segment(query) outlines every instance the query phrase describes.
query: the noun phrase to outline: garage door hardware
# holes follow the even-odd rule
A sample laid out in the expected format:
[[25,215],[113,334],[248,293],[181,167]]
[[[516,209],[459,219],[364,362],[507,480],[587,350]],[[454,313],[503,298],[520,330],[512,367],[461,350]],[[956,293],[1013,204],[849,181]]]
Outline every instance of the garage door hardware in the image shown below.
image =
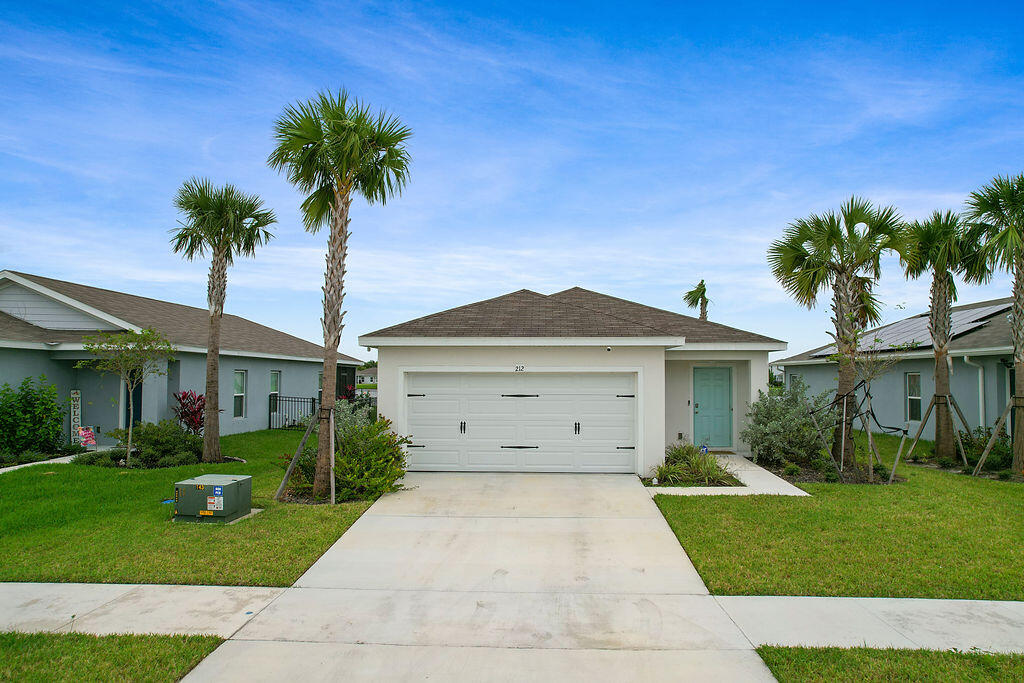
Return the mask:
[[574,426],[574,434],[579,435],[580,433],[580,423],[575,421]]
[[466,432],[466,422],[461,420],[460,425],[460,433],[465,434]]
[[425,448],[425,445],[419,445],[407,444],[407,448]]
[[502,397],[539,397],[539,395],[537,394],[501,394]]
[[508,449],[538,449],[540,446],[518,445],[503,445],[499,448]]
[[635,398],[635,394],[627,394],[629,395],[623,394],[619,394],[615,396],[621,398]]
[[425,397],[425,394],[408,393],[407,396],[408,397]]
[[635,450],[635,446],[620,446],[615,448],[622,450]]

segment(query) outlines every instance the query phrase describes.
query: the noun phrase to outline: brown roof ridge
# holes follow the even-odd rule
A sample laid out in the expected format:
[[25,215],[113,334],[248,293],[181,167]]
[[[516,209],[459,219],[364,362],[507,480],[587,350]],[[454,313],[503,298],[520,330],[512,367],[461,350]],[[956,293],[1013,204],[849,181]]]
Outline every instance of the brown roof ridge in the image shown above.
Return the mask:
[[[598,294],[604,296],[609,296],[577,286],[568,289],[557,292],[550,295],[546,295],[548,299],[552,299],[564,304],[569,305],[627,322],[631,323],[659,332],[663,335],[668,337],[679,336],[670,332],[639,321],[631,318],[628,318],[603,311],[599,311],[591,307],[572,302],[567,302],[552,298],[558,294],[576,290],[593,294]],[[618,299],[622,301],[629,301],[622,299]]]

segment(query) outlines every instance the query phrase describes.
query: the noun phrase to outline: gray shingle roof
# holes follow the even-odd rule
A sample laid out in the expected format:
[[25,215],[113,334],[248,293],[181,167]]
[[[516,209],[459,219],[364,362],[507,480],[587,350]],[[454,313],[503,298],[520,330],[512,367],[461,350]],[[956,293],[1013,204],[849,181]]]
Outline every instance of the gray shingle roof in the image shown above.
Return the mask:
[[[1003,310],[986,317],[984,324],[953,337],[950,344],[950,351],[999,348],[1012,349],[1009,322],[1007,318],[1009,311]],[[772,362],[773,365],[784,365],[788,362],[807,361],[829,362],[827,357],[817,355],[833,346],[831,343],[805,351],[805,352]],[[1008,305],[1012,304],[1012,298],[1008,297],[971,303],[952,307],[953,312],[1004,304]],[[931,350],[931,342],[929,337],[918,348],[922,350]],[[877,331],[891,324],[867,331],[864,336],[869,338]],[[927,312],[906,318],[927,317]],[[885,350],[877,353],[891,353]]]
[[[30,281],[138,327],[158,330],[177,346],[206,347],[209,315],[208,310],[14,271],[9,271]],[[276,355],[317,358],[322,356],[323,351],[321,346],[235,315],[225,314],[222,319],[221,350],[260,353]],[[0,339],[47,342],[52,341],[81,342],[82,336],[96,333],[47,330],[0,313]],[[360,363],[357,359],[339,353],[339,360],[346,363]]]
[[687,342],[779,342],[771,338],[722,325],[624,300],[576,287],[550,296],[524,289],[505,295],[432,314],[370,333],[367,337],[685,337]]

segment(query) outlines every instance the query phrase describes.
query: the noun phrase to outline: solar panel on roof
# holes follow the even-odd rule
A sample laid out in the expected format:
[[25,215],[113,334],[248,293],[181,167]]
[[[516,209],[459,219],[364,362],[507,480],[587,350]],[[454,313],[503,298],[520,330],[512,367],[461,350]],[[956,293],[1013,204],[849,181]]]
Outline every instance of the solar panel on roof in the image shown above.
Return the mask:
[[[920,315],[895,322],[864,334],[858,347],[858,351],[884,351],[907,347],[920,348],[930,347],[932,343],[928,325],[928,315]],[[964,333],[985,325],[990,317],[1011,307],[1008,302],[969,309],[954,310],[951,315],[951,336],[955,337]],[[836,347],[832,345],[814,354],[813,357],[826,357],[836,353]]]

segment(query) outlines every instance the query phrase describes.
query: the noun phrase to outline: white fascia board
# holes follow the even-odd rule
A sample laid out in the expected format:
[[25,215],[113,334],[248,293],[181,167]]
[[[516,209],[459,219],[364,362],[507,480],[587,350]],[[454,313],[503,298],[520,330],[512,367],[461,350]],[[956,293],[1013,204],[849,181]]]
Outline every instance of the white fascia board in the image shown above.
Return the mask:
[[[990,347],[970,349],[955,349],[948,352],[951,357],[960,356],[1011,355],[1013,351],[1012,345],[1004,347]],[[788,366],[833,364],[837,362],[823,356],[817,358],[793,361],[779,360],[771,362],[770,365],[784,367]],[[934,358],[934,352],[931,348],[919,351],[902,352],[898,354],[901,359],[911,359]]]
[[359,345],[372,348],[388,346],[423,346],[474,347],[478,346],[495,347],[573,347],[617,346],[652,347],[673,347],[685,344],[685,337],[498,337],[383,337],[363,336],[358,338]]
[[123,329],[140,332],[142,328],[69,297],[8,271],[0,271],[0,280],[5,279],[18,284],[46,297],[54,300],[93,317]]
[[[85,351],[84,344],[79,342],[69,342],[53,343],[21,341],[0,340],[0,348],[15,348],[54,351]],[[295,356],[257,352],[221,349],[220,356],[261,358],[265,359],[322,363],[323,358]],[[189,346],[175,346],[175,352],[204,354],[207,352],[206,348]],[[362,362],[339,359],[336,364],[347,366],[358,367]]]
[[788,342],[695,342],[676,347],[668,348],[669,351],[774,351],[786,350],[788,347]]

